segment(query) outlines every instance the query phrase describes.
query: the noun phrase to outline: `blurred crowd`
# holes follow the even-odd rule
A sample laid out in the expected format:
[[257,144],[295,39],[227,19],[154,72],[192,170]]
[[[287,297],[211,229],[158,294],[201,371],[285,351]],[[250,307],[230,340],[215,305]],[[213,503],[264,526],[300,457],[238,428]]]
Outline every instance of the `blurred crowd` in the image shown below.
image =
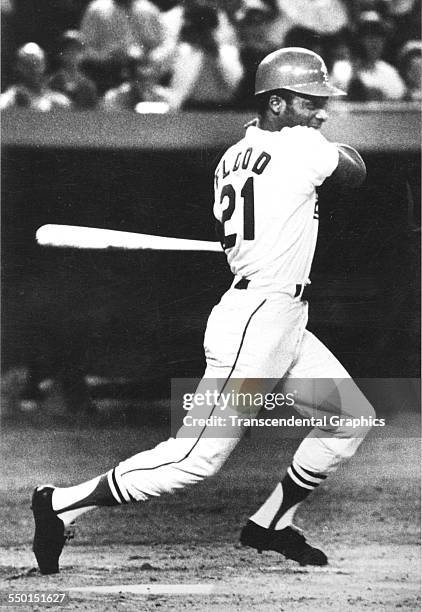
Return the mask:
[[422,56],[420,0],[57,0],[1,0],[2,22],[2,88],[0,108],[23,107],[43,111],[59,108],[79,110],[100,109],[107,111],[165,112],[173,110],[233,110],[250,108],[253,104],[253,86],[256,67],[266,54],[283,46],[298,46],[313,50],[324,58],[334,84],[346,91],[348,101],[421,100],[421,68]]

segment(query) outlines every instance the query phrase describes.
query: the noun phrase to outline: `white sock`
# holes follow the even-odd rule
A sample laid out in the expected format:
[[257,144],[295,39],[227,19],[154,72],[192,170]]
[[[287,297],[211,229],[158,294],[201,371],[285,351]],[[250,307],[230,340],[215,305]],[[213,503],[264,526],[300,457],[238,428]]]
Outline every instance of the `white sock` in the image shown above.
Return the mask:
[[96,488],[101,477],[101,475],[91,480],[75,486],[62,488],[58,487],[55,488],[52,495],[52,504],[53,510],[57,512],[58,516],[63,522],[66,527],[75,521],[80,516],[85,513],[98,507],[95,505],[90,505],[80,508],[65,510],[64,509],[81,500],[89,496]]
[[[282,484],[280,482],[264,503],[250,519],[252,521],[258,525],[265,528],[269,528],[270,525],[281,505],[283,500],[283,491]],[[278,522],[275,528],[278,529],[282,529],[291,523],[294,514],[299,504],[297,504],[289,509]]]
[[99,476],[91,480],[84,482],[75,486],[67,487],[56,487],[53,492],[52,497],[52,505],[54,511],[58,512],[72,505],[89,496],[94,491],[100,480],[101,476]]

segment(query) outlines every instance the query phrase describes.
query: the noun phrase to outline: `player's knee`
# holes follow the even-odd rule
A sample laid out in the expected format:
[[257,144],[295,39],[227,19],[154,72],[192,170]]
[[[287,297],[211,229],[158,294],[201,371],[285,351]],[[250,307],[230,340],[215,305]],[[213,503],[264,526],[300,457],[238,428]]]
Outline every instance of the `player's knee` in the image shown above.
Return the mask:
[[218,473],[222,466],[222,462],[217,458],[213,458],[205,461],[202,461],[200,466],[198,466],[198,471],[203,478],[208,478],[213,476]]
[[237,443],[238,439],[221,438],[217,439],[205,438],[200,441],[192,450],[192,451],[182,464],[183,469],[187,469],[202,479],[208,478],[216,474],[222,467],[230,455]]
[[375,410],[369,402],[366,401],[361,403],[359,411],[355,411],[353,415],[351,414],[340,419],[340,426],[338,430],[339,437],[362,439],[368,434],[372,427],[376,416]]
[[213,476],[219,472],[221,466],[217,464],[210,464],[205,471],[204,476],[204,478],[208,478]]
[[195,478],[196,482],[209,478],[216,474],[222,466],[223,462],[221,458],[217,455],[210,455],[194,452],[177,465],[177,468],[181,470],[183,473],[191,475]]

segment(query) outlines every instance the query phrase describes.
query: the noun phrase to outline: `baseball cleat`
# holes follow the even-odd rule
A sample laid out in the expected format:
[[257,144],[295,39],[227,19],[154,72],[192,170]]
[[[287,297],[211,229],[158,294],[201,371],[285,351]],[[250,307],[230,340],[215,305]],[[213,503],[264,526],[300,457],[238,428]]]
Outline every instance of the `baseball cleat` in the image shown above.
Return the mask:
[[63,522],[52,508],[52,494],[55,488],[50,485],[43,485],[35,489],[32,498],[31,508],[33,512],[35,524],[35,532],[33,542],[33,549],[41,574],[53,574],[59,572],[59,558],[65,542],[74,536],[73,530],[65,527]]
[[243,546],[248,546],[254,548],[260,553],[265,550],[270,550],[281,553],[286,559],[290,559],[296,561],[302,566],[309,565],[320,566],[324,566],[328,564],[328,560],[325,554],[320,550],[309,545],[304,537],[297,528],[293,526],[289,526],[281,530],[272,530],[264,528],[249,520],[241,531],[240,541]]

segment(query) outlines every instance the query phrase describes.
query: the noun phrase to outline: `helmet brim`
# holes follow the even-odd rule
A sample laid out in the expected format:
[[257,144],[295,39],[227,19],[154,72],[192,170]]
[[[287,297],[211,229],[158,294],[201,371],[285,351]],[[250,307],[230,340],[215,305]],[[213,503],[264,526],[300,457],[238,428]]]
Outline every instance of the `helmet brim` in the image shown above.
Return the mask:
[[[316,83],[309,83],[301,85],[294,85],[290,86],[286,85],[280,88],[294,92],[299,94],[306,95],[322,97],[338,97],[347,95],[347,93],[342,90],[327,83]],[[255,96],[265,93],[272,90],[266,88],[255,92]]]
[[340,89],[326,82],[320,83],[316,82],[314,83],[308,83],[301,85],[286,86],[283,88],[296,93],[307,95],[322,97],[331,97],[344,96],[348,94]]

